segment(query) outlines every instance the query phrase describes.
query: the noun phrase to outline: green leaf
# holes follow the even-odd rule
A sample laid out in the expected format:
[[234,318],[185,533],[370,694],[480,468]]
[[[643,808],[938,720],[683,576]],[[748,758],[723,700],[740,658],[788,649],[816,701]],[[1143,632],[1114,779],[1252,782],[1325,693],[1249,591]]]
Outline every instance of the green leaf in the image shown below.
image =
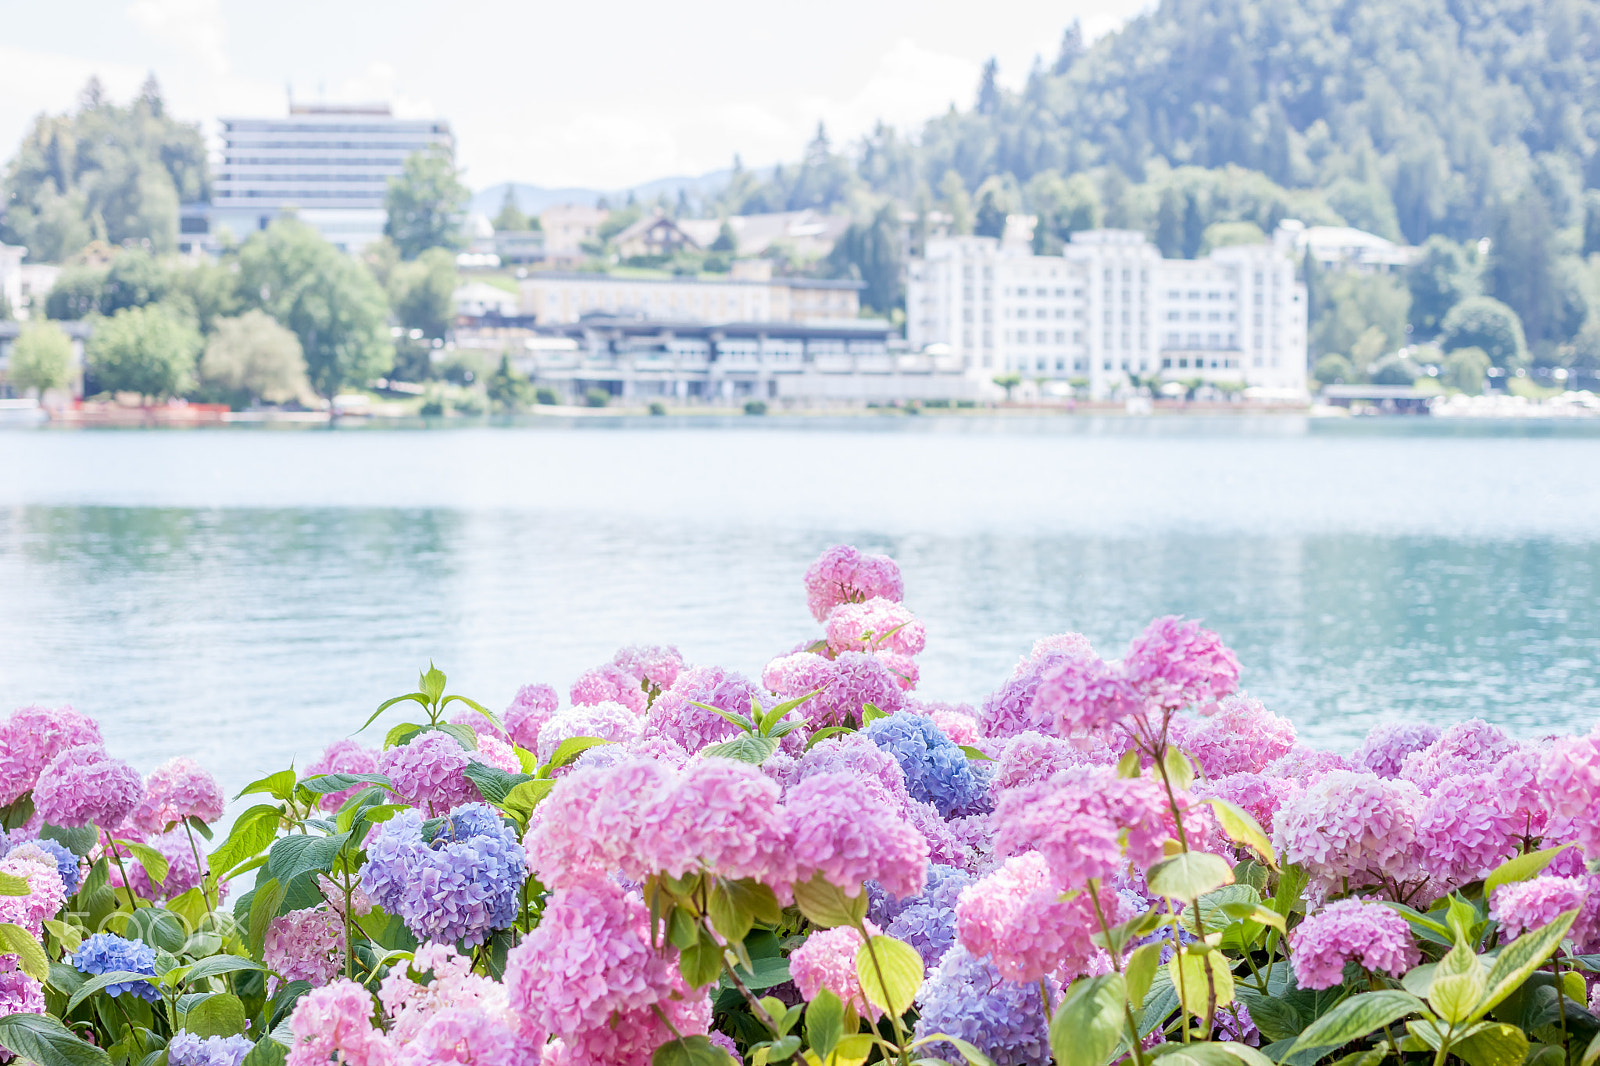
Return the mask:
[[291,768],[257,780],[246,786],[237,794],[236,799],[251,794],[266,793],[282,801],[287,801],[292,797],[296,782],[295,771]]
[[455,739],[464,751],[477,751],[477,733],[468,726],[452,723],[440,723],[430,728],[436,731],[443,732]]
[[863,727],[879,719],[888,717],[889,715],[873,703],[868,702],[863,704],[862,708],[861,723]]
[[53,919],[45,919],[43,924],[46,930],[52,935],[67,954],[75,953],[81,945],[84,935],[84,929],[80,926]]
[[260,1039],[243,1060],[240,1066],[285,1066],[289,1049],[270,1035]]
[[252,959],[235,955],[216,955],[204,958],[190,967],[182,982],[187,985],[199,980],[233,972],[248,971],[267,972],[267,967]]
[[265,872],[267,876],[286,886],[297,877],[308,872],[326,873],[331,871],[334,862],[349,837],[348,832],[331,836],[291,835],[278,840],[270,847]]
[[1142,1008],[1144,999],[1160,967],[1162,945],[1158,943],[1149,943],[1140,946],[1129,956],[1124,969],[1126,991],[1129,1003],[1136,1009]]
[[825,1063],[844,1034],[844,1005],[833,992],[823,987],[811,1001],[805,1010],[805,1032],[809,1046]]
[[299,782],[300,786],[316,794],[323,795],[341,792],[360,784],[376,784],[393,791],[393,784],[386,775],[378,773],[327,773],[308,777]]
[[1191,786],[1195,778],[1195,770],[1193,765],[1184,753],[1175,746],[1168,745],[1162,761],[1167,777],[1175,789],[1186,790]]
[[853,897],[846,895],[843,890],[827,881],[819,872],[807,881],[794,883],[793,892],[796,904],[806,918],[819,927],[826,928],[855,924],[866,916],[868,904],[867,894],[857,886],[857,894]]
[[513,750],[517,757],[521,771],[531,776],[536,776],[539,769],[537,755],[525,748],[513,744]]
[[1221,857],[1205,852],[1185,852],[1152,866],[1147,875],[1147,882],[1151,890],[1170,899],[1190,901],[1233,881],[1231,866]]
[[286,894],[286,887],[276,879],[269,877],[266,881],[256,885],[249,913],[248,934],[248,944],[253,955],[260,956],[268,925],[275,916]]
[[1241,986],[1236,992],[1237,997],[1249,1011],[1252,1020],[1264,1037],[1273,1042],[1293,1039],[1304,1029],[1305,1023],[1295,1006],[1284,999],[1259,993]]
[[243,1003],[231,993],[216,993],[206,997],[188,1011],[184,1017],[183,1028],[203,1038],[214,1036],[232,1036],[244,1032],[250,1027]]
[[13,954],[18,956],[18,968],[28,975],[41,982],[48,981],[50,969],[48,957],[41,943],[27,930],[13,923],[0,923],[0,954]]
[[1529,1049],[1529,1040],[1516,1026],[1500,1023],[1487,1023],[1474,1031],[1464,1039],[1453,1042],[1449,1050],[1472,1066],[1522,1066]]
[[759,957],[751,960],[753,968],[747,969],[742,966],[735,966],[735,973],[751,991],[761,991],[789,981],[792,977],[787,959],[782,957]]
[[733,724],[745,733],[754,733],[757,728],[756,722],[750,717],[740,713],[725,710],[712,705],[695,701],[689,701],[692,705],[714,713]]
[[439,706],[441,710],[453,702],[459,702],[463,703],[481,715],[489,722],[497,728],[503,731],[504,727],[499,718],[487,708],[475,701],[465,696],[459,695],[449,695],[444,697]]
[[525,824],[533,809],[550,793],[556,782],[549,778],[541,778],[521,782],[514,786],[500,806]]
[[1209,1011],[1213,1013],[1234,1000],[1235,983],[1226,958],[1218,951],[1196,952],[1193,947],[1187,947],[1167,963],[1167,971],[1181,1004],[1188,1013],[1201,1018]]
[[137,938],[158,949],[158,973],[159,969],[159,951],[177,953],[183,949],[189,937],[189,929],[178,915],[162,907],[151,906],[143,908],[128,917],[127,926],[123,934],[131,939]]
[[1525,979],[1557,949],[1579,912],[1575,909],[1563,913],[1550,923],[1536,930],[1523,934],[1500,950],[1487,977],[1487,985],[1483,997],[1477,1005],[1474,1016],[1481,1017],[1512,993]]
[[856,952],[856,971],[864,994],[870,1002],[895,1016],[903,1015],[911,1006],[923,980],[924,970],[920,954],[909,945],[891,936],[876,935],[870,937]]
[[829,726],[813,732],[806,743],[808,751],[818,743],[833,736],[854,732],[855,730],[847,726]]
[[390,729],[386,735],[382,745],[384,750],[404,745],[417,735],[425,731],[428,727],[414,723],[400,723]]
[[1118,778],[1124,778],[1131,779],[1139,776],[1141,772],[1141,755],[1137,749],[1133,748],[1126,752],[1119,761],[1116,770]]
[[430,703],[438,703],[443,695],[446,682],[446,675],[435,666],[431,660],[427,671],[420,675],[419,688],[428,698]]
[[360,732],[371,725],[388,708],[404,701],[412,701],[427,709],[431,702],[426,693],[420,692],[414,692],[391,698],[381,703],[376,710],[363,724],[356,732]]
[[1426,1005],[1416,997],[1406,992],[1395,990],[1381,990],[1352,996],[1310,1024],[1301,1034],[1284,1058],[1303,1050],[1334,1048],[1367,1036],[1376,1030],[1414,1013],[1426,1013]]
[[996,761],[991,757],[978,748],[970,745],[959,745],[960,749],[964,754],[967,759],[975,761]]
[[[1237,919],[1229,908],[1243,908],[1247,915],[1259,902],[1259,894],[1249,885],[1230,884],[1205,894],[1181,912],[1180,921],[1185,929],[1200,936],[1225,929]],[[1197,913],[1203,929],[1196,922]]]
[[494,805],[501,805],[516,785],[533,779],[529,774],[511,774],[499,768],[475,761],[471,761],[462,772],[475,786],[485,801]]
[[165,856],[155,848],[143,843],[116,839],[113,845],[125,849],[143,867],[149,879],[155,887],[162,885],[166,878],[169,868],[169,863]]
[[1541,873],[1560,852],[1575,845],[1570,843],[1515,856],[1496,867],[1484,881],[1482,893],[1483,899],[1492,903],[1494,890],[1505,884],[1529,880]]
[[1049,1040],[1056,1066],[1104,1066],[1121,1039],[1124,1021],[1124,1000],[1128,992],[1122,975],[1114,973],[1095,977],[1081,978],[1070,985],[1049,1026]]
[[45,824],[40,827],[39,834],[42,838],[56,841],[80,857],[87,856],[99,842],[99,830],[93,825],[67,827]]
[[68,1001],[67,1012],[69,1013],[89,996],[104,989],[109,985],[140,982],[153,983],[158,979],[148,974],[125,971],[110,971],[89,979],[79,986]]
[[30,894],[31,889],[28,881],[23,877],[7,873],[0,873],[0,895],[9,896],[26,896]]
[[791,712],[810,700],[822,690],[818,689],[798,697],[778,703],[763,715],[759,722],[760,732],[765,735],[769,734],[773,726]]
[[1222,798],[1212,798],[1207,801],[1214,807],[1219,824],[1229,839],[1254,851],[1266,865],[1274,869],[1278,866],[1275,854],[1269,839],[1253,816],[1236,804]]
[[661,1045],[653,1052],[650,1060],[651,1066],[730,1066],[731,1061],[726,1051],[711,1044],[707,1036],[693,1035],[673,1040]]
[[270,845],[278,830],[281,811],[277,806],[261,804],[250,807],[239,815],[225,841],[209,857],[210,868],[220,875],[229,871],[241,862],[258,854]]
[[737,760],[759,766],[778,749],[778,742],[771,737],[759,736],[747,733],[726,741],[711,745],[701,750],[700,755],[704,757],[719,757]]
[[571,737],[561,742],[541,771],[547,777],[549,772],[567,764],[588,749],[600,745],[612,743],[611,741],[595,737]]
[[111,1060],[106,1051],[80,1039],[53,1016],[22,1013],[0,1018],[0,1044],[25,1059],[43,1066],[110,1066]]
[[715,930],[730,944],[743,941],[752,928],[755,918],[744,894],[733,889],[729,882],[719,879],[713,887],[709,900],[708,915]]
[[1590,1042],[1582,1057],[1580,1066],[1593,1066],[1600,1058],[1600,1032],[1597,1032]]
[[[935,1033],[917,1040],[912,1044],[913,1048],[941,1042],[952,1044],[962,1054],[969,1066],[995,1066],[993,1060],[973,1044],[963,1039],[942,1033]],[[944,1066],[943,1060],[919,1060],[937,1064],[935,1066]]]
[[1457,1023],[1465,1021],[1471,1017],[1485,990],[1486,980],[1483,967],[1477,956],[1462,942],[1445,955],[1436,966],[1428,994],[1428,1001],[1433,1010],[1448,1022]]

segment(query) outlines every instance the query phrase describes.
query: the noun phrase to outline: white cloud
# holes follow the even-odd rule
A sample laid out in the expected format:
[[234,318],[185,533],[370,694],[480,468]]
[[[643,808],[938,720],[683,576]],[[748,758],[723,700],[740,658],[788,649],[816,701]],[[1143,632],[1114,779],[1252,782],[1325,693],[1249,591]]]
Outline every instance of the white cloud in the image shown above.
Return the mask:
[[225,45],[225,31],[218,0],[135,0],[128,8],[129,16],[151,36],[199,61],[207,71],[216,76],[227,75],[231,68]]

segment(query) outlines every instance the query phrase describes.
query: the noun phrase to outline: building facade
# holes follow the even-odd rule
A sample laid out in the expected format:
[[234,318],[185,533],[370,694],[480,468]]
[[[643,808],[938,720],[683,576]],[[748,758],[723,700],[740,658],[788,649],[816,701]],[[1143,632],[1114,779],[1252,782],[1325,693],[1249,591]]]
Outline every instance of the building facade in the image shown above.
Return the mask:
[[453,151],[451,128],[445,121],[395,118],[387,105],[354,106],[292,105],[288,118],[221,118],[223,149],[214,180],[211,206],[204,219],[208,238],[214,244],[224,226],[239,240],[286,212],[293,212],[335,245],[353,253],[382,236],[386,219],[384,202],[389,178],[401,175],[406,157],[437,145]]
[[912,349],[947,351],[981,379],[1012,373],[1029,380],[1087,383],[1092,396],[1105,398],[1137,378],[1255,387],[1283,394],[1306,392],[1306,288],[1295,279],[1294,227],[1281,227],[1269,243],[1225,247],[1197,260],[1167,260],[1139,231],[1105,230],[1075,232],[1060,256],[1037,256],[1025,242],[976,237],[930,238],[924,256],[910,261],[907,272],[907,339]]
[[764,272],[739,270],[739,263],[726,280],[707,280],[699,277],[641,278],[607,274],[540,272],[519,280],[521,315],[532,316],[541,324],[573,324],[592,313],[678,320],[807,322],[854,319],[859,314],[861,281],[762,276]]
[[778,400],[855,402],[969,398],[977,393],[974,382],[958,365],[922,354],[907,354],[887,321],[871,319],[823,323],[667,320],[631,315],[590,314],[574,324],[514,330],[487,324],[457,323],[457,346],[511,352],[514,365],[538,383],[557,387],[578,402],[592,388],[626,400]]

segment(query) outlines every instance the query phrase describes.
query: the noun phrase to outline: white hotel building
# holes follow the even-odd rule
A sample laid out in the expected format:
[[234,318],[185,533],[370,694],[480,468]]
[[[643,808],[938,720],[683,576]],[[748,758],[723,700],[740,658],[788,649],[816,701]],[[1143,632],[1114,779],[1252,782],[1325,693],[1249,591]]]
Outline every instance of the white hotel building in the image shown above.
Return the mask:
[[354,253],[382,236],[387,217],[385,198],[389,178],[401,175],[406,157],[435,145],[454,148],[450,125],[442,120],[394,118],[387,105],[337,105],[293,104],[287,118],[221,118],[222,156],[216,167],[210,208],[206,215],[182,219],[183,232],[189,241],[208,231],[211,244],[224,226],[239,240],[268,225],[282,213],[291,211],[341,249]]
[[909,262],[907,289],[907,340],[914,351],[943,345],[981,379],[1014,372],[1026,379],[1086,380],[1094,397],[1106,397],[1133,375],[1255,386],[1276,395],[1304,394],[1307,380],[1307,303],[1304,285],[1296,281],[1293,254],[1300,223],[1284,222],[1268,243],[1225,247],[1197,260],[1168,260],[1138,231],[1100,230],[1075,233],[1060,256],[1035,256],[1027,246],[978,236],[929,239],[924,257]]

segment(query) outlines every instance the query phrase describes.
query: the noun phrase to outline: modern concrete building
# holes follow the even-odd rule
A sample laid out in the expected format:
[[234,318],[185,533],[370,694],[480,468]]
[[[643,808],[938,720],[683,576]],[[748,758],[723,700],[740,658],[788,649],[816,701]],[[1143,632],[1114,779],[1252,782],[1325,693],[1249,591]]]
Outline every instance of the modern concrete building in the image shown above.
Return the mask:
[[[293,104],[287,118],[221,118],[223,152],[215,174],[211,206],[204,216],[205,240],[214,247],[224,226],[239,240],[268,225],[281,214],[290,210],[338,246],[353,253],[382,236],[386,218],[384,203],[388,180],[401,174],[406,157],[435,145],[453,150],[453,138],[447,121],[395,118],[387,105],[342,105]],[[200,240],[200,234],[184,232],[185,239]],[[196,226],[185,216],[186,231]]]
[[725,280],[710,280],[694,276],[651,278],[609,274],[538,272],[519,280],[520,314],[533,317],[542,325],[575,323],[590,313],[641,316],[654,319],[717,321],[809,321],[854,319],[859,314],[861,281],[773,277],[769,261],[739,261]]
[[570,325],[508,328],[493,323],[457,323],[456,345],[510,353],[515,365],[539,384],[552,385],[578,401],[592,388],[628,400],[673,399],[710,401],[751,399],[849,403],[972,398],[978,386],[955,362],[924,354],[906,354],[887,320],[865,319],[819,323],[653,319],[638,315],[590,314]]
[[907,339],[913,351],[946,350],[982,379],[1012,372],[1027,380],[1087,383],[1092,397],[1105,398],[1137,377],[1257,388],[1276,395],[1304,395],[1307,381],[1306,293],[1295,277],[1295,227],[1285,225],[1267,243],[1224,247],[1199,260],[1168,260],[1138,231],[1104,230],[1076,232],[1060,256],[1035,256],[1024,241],[976,237],[930,238],[925,256],[910,261],[907,273]]

